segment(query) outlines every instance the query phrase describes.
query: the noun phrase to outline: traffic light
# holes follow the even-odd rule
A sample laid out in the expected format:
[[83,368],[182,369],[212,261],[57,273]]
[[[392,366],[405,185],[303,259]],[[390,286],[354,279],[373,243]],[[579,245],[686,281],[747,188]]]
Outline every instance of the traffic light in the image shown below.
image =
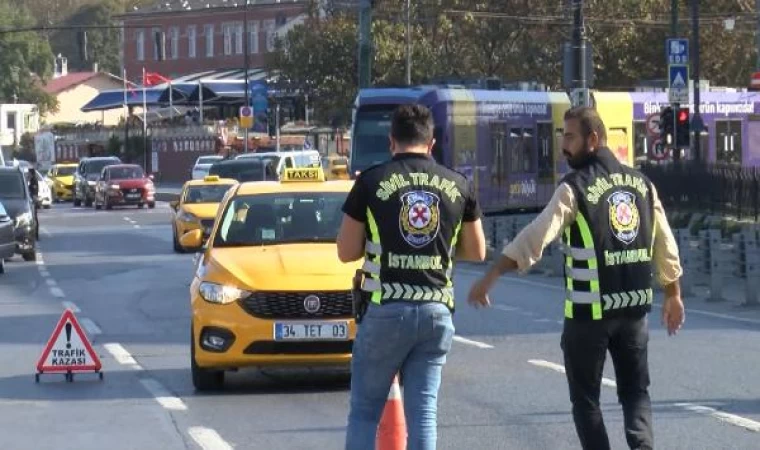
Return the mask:
[[165,33],[160,31],[156,31],[154,36],[155,40],[156,49],[157,49],[156,55],[157,61],[165,61],[165,56],[166,40]]
[[672,145],[675,138],[675,113],[672,107],[668,106],[661,110],[659,128],[660,126],[660,137],[663,145]]
[[690,138],[689,107],[679,108],[676,113],[675,138],[675,148],[690,148]]
[[80,57],[82,61],[88,61],[87,37],[87,31],[79,31],[77,34],[78,45],[79,49]]

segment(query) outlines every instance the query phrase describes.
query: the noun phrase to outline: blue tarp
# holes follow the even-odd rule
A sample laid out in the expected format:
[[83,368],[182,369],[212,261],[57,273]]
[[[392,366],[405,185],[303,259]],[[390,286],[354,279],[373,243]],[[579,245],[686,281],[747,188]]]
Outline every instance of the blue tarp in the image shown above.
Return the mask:
[[[83,112],[97,111],[113,109],[117,109],[123,107],[125,101],[124,90],[110,90],[102,92],[81,108]],[[169,89],[163,88],[153,88],[145,90],[145,104],[149,106],[161,105],[160,98],[163,93]],[[140,88],[132,88],[127,91],[126,98],[127,106],[143,106],[143,90]]]

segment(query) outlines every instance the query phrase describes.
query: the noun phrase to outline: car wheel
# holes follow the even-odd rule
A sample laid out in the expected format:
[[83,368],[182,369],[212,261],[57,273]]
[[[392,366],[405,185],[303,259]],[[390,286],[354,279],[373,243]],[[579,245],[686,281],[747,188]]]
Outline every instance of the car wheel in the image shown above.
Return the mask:
[[74,193],[73,200],[73,205],[74,207],[78,207],[81,206],[81,202],[79,198]]
[[91,207],[93,204],[93,200],[86,198],[85,199],[85,207]]
[[148,206],[150,209],[154,209],[156,205],[156,203],[154,202],[150,202],[148,205]]
[[173,225],[173,247],[175,252],[178,253],[185,253],[184,249],[183,248],[180,244],[178,238],[177,231],[176,233],[176,229]]
[[195,359],[195,341],[193,333],[191,331],[191,372],[193,385],[197,391],[212,391],[221,389],[224,384],[225,375],[224,371],[209,369],[205,369],[198,366]]
[[137,203],[137,208],[140,209],[141,209],[145,206],[144,205],[143,203],[139,203],[138,205]]
[[26,252],[22,254],[22,256],[23,260],[28,262],[32,261],[36,261],[37,258],[35,249],[31,251],[27,252]]

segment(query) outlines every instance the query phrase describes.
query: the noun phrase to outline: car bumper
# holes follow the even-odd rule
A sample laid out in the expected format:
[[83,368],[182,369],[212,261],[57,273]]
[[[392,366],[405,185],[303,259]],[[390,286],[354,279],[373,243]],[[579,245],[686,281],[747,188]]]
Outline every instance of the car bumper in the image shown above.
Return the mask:
[[[350,365],[356,330],[353,319],[281,320],[260,319],[249,314],[237,303],[219,305],[208,303],[196,294],[193,303],[193,330],[196,365],[205,368],[277,367],[317,367],[321,366],[346,367]],[[275,326],[276,322],[330,323],[339,326],[348,326],[348,339],[275,340]],[[212,348],[207,344],[212,336],[223,339],[225,343],[219,348]]]
[[109,204],[118,206],[119,205],[134,205],[150,203],[155,203],[155,197],[154,193],[143,194],[137,197],[132,197],[120,193],[118,194],[109,194],[107,199]]
[[71,200],[73,197],[73,191],[71,186],[56,186],[54,189],[56,198],[63,200]]

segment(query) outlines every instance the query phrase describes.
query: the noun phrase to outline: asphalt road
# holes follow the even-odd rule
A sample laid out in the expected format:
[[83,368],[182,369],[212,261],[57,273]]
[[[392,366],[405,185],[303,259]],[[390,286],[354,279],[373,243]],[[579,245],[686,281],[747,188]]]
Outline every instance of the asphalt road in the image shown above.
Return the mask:
[[[155,210],[97,211],[63,204],[40,213],[42,224],[39,261],[30,263],[13,258],[0,282],[0,448],[5,449],[277,449],[341,449],[344,442],[349,383],[339,373],[298,371],[276,372],[243,371],[229,376],[226,391],[211,395],[194,393],[190,377],[188,287],[192,274],[193,255],[175,255],[171,248],[170,209],[161,202]],[[562,310],[560,279],[537,276],[503,278],[493,296],[494,308],[476,311],[464,303],[466,290],[482,268],[460,264],[456,273],[458,308],[456,315],[457,338],[445,369],[439,408],[439,449],[578,449],[559,347]],[[727,310],[724,315],[697,311],[687,302],[687,320],[683,332],[671,339],[659,323],[659,309],[651,316],[650,354],[657,449],[760,449],[760,321],[743,318],[741,311]],[[92,375],[77,375],[73,383],[66,383],[61,375],[44,375],[40,383],[34,383],[35,363],[64,308],[72,308],[92,339],[103,363],[104,381]],[[615,397],[613,367],[608,362],[602,405],[614,448],[626,448],[620,409]]]

